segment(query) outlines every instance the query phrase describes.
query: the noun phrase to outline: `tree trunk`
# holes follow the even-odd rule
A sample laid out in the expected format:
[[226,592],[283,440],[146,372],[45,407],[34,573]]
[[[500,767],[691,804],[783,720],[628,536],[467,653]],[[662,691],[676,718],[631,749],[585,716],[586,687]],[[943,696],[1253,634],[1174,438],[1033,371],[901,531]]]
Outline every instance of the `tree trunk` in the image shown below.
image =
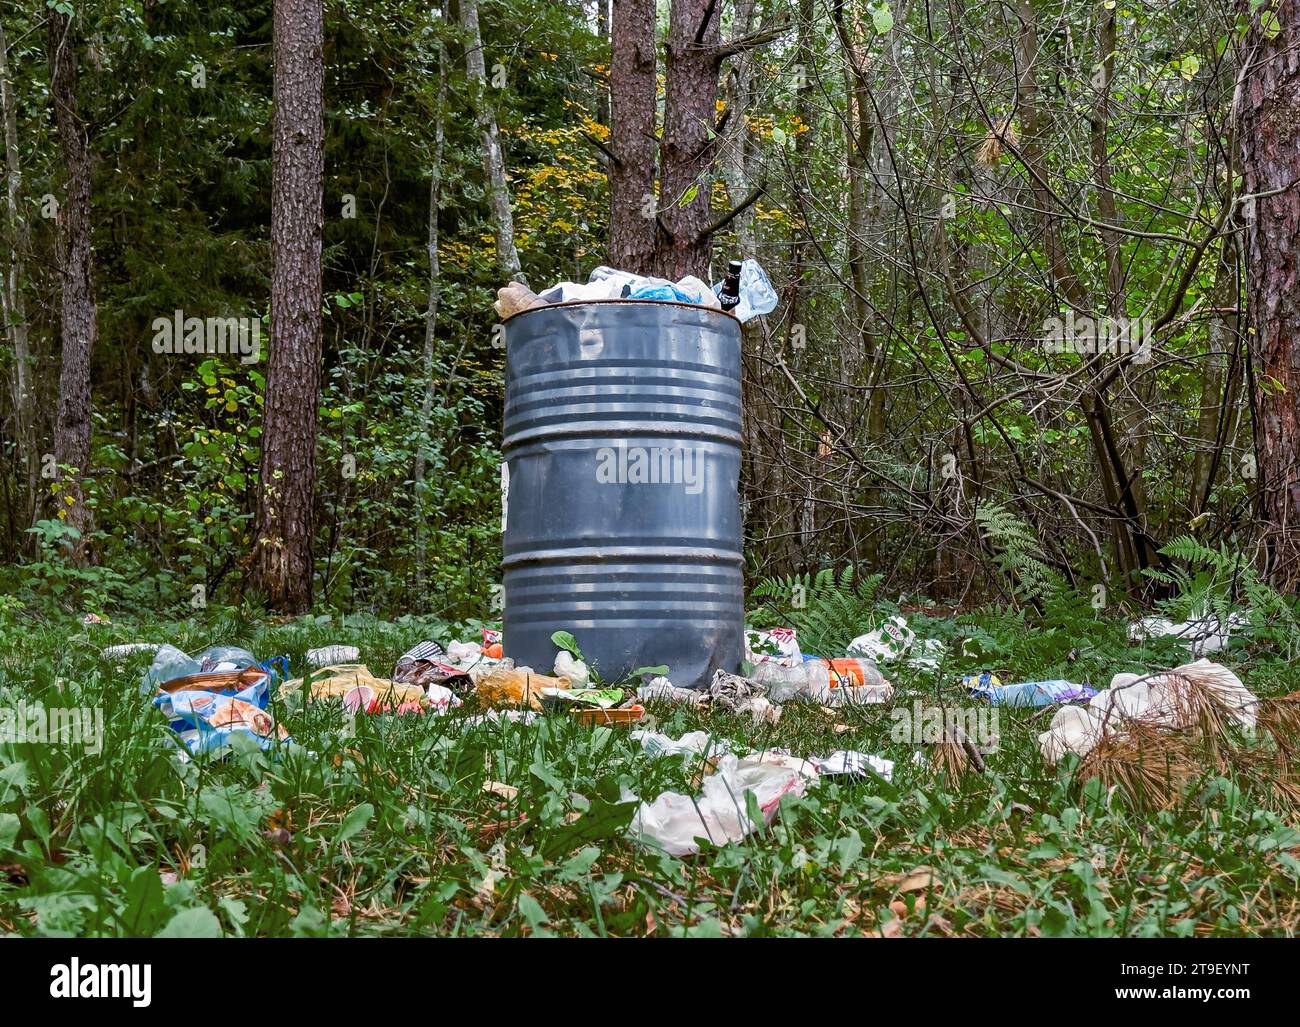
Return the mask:
[[270,342],[259,477],[257,529],[251,579],[272,608],[289,613],[304,613],[311,605],[313,569],[312,543],[317,424],[321,372],[322,310],[321,252],[323,227],[323,0],[275,0],[273,19],[273,59],[272,264]]
[[636,274],[653,273],[656,235],[654,181],[655,177],[656,73],[655,0],[614,0],[610,82],[611,114],[608,173],[610,208],[608,257],[610,265]]
[[427,227],[427,251],[429,262],[429,288],[426,312],[425,339],[422,367],[425,385],[421,409],[421,441],[416,450],[414,469],[416,546],[416,591],[423,591],[426,551],[426,525],[424,512],[427,437],[435,393],[434,363],[436,343],[436,329],[440,296],[440,277],[438,212],[441,205],[442,168],[445,144],[445,115],[447,95],[446,52],[441,43],[438,48],[439,80],[434,136],[434,149],[430,173],[428,222]]
[[468,77],[471,84],[484,171],[488,184],[498,264],[506,277],[526,285],[515,243],[509,191],[494,109],[488,100],[485,64],[478,15],[478,0],[460,0],[461,25],[466,35],[466,60]]
[[672,0],[666,49],[664,132],[660,147],[660,210],[655,261],[657,275],[673,281],[688,274],[707,279],[712,246],[712,167],[717,146],[713,133],[718,86],[720,26],[720,0]]
[[1222,460],[1225,445],[1232,436],[1235,374],[1229,378],[1238,341],[1239,328],[1237,310],[1239,303],[1237,253],[1231,234],[1224,237],[1216,267],[1212,298],[1216,313],[1209,322],[1207,347],[1198,417],[1197,440],[1187,506],[1189,520],[1199,516],[1208,506],[1215,476]]
[[27,469],[22,521],[30,523],[34,509],[40,462],[36,449],[31,371],[31,355],[24,290],[25,275],[24,262],[28,247],[28,226],[20,205],[21,191],[21,170],[17,133],[17,105],[7,59],[8,41],[0,24],[0,116],[3,120],[5,154],[8,237],[10,252],[9,266],[4,282],[0,284],[0,309],[13,350],[14,364],[11,384],[18,456]]
[[1251,23],[1243,52],[1251,63],[1244,78],[1239,130],[1245,194],[1277,193],[1253,199],[1247,229],[1248,314],[1252,328],[1251,351],[1256,384],[1256,442],[1262,511],[1266,522],[1270,577],[1276,586],[1290,590],[1300,585],[1300,187],[1300,17],[1300,0],[1280,0],[1269,12],[1271,33],[1262,30],[1259,13],[1248,13]]
[[91,525],[91,513],[86,504],[82,480],[90,464],[92,412],[90,364],[97,333],[97,311],[93,285],[93,260],[91,246],[91,196],[92,156],[87,132],[78,109],[76,41],[69,18],[51,8],[47,15],[50,95],[67,178],[65,197],[58,214],[58,260],[61,283],[61,364],[58,407],[54,435],[54,456],[59,465],[70,469],[60,496],[60,513],[83,537],[74,550],[78,559],[85,558],[85,537]]

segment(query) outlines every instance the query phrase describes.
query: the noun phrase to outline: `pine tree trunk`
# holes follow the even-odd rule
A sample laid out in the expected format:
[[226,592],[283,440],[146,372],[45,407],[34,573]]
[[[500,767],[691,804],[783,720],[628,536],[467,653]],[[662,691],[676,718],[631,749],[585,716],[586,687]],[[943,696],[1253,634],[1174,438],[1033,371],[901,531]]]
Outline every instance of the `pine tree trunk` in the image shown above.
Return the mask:
[[[1300,23],[1300,0],[1280,0],[1275,6],[1253,14],[1249,5],[1242,5],[1252,24],[1243,50],[1250,65],[1245,74],[1238,133],[1246,195],[1277,192],[1248,201],[1246,241],[1248,315],[1254,331],[1250,343],[1256,389],[1256,442],[1262,513],[1266,521],[1270,577],[1276,586],[1289,590],[1300,586],[1300,185]],[[1270,14],[1269,32],[1261,26],[1261,14]]]
[[607,165],[610,203],[608,260],[611,266],[639,274],[651,274],[654,269],[655,234],[656,73],[655,0],[613,0],[611,80],[611,132],[608,146],[613,156]]
[[515,243],[509,191],[495,113],[488,97],[484,56],[478,16],[478,0],[460,0],[461,25],[466,35],[466,64],[473,95],[476,123],[479,132],[483,166],[489,189],[490,205],[493,219],[498,265],[507,278],[526,284]]
[[288,613],[304,613],[311,605],[313,569],[312,543],[317,424],[321,371],[322,333],[321,329],[324,135],[323,116],[323,0],[275,0],[273,52],[272,267],[270,341],[260,467],[257,532],[252,564],[252,584],[265,595],[269,607]]
[[47,15],[50,94],[66,176],[65,196],[58,212],[58,259],[61,287],[61,364],[58,405],[54,434],[54,459],[71,470],[59,474],[64,486],[58,501],[61,515],[82,534],[82,539],[73,552],[78,561],[85,558],[85,538],[91,526],[91,513],[85,502],[82,479],[90,464],[91,438],[91,358],[97,335],[97,310],[93,286],[93,262],[91,246],[91,194],[92,158],[88,136],[78,109],[76,42],[69,18],[51,8]]
[[655,258],[656,274],[672,281],[689,274],[707,280],[712,246],[712,172],[717,140],[711,137],[716,118],[718,83],[721,4],[716,0],[672,0],[666,51],[664,132],[660,147],[659,231]]

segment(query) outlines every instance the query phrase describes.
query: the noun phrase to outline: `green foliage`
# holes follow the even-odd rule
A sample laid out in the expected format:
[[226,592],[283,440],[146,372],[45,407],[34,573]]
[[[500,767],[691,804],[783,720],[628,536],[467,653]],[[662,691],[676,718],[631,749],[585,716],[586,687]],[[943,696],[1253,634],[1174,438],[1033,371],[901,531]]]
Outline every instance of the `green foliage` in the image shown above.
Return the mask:
[[1162,611],[1179,621],[1191,618],[1212,618],[1226,625],[1230,617],[1244,613],[1257,637],[1272,639],[1293,658],[1300,653],[1300,603],[1295,596],[1286,597],[1261,578],[1250,557],[1240,549],[1227,543],[1210,546],[1187,534],[1173,539],[1161,550],[1162,554],[1187,566],[1173,566],[1167,571],[1154,568],[1144,571],[1149,578],[1176,590],[1177,595],[1159,604]]
[[[0,744],[0,931],[22,935],[114,936],[681,935],[1065,935],[1126,936],[1291,934],[1292,897],[1300,884],[1299,837],[1281,797],[1246,776],[1209,770],[1168,810],[1138,813],[1092,783],[1080,788],[1070,767],[1044,768],[1035,745],[1042,711],[1001,710],[990,772],[954,784],[891,737],[896,714],[920,701],[960,700],[956,674],[979,666],[955,665],[949,682],[890,668],[899,691],[892,705],[840,709],[832,719],[810,704],[789,703],[776,726],[717,710],[655,703],[656,728],[673,736],[698,729],[738,747],[822,754],[841,747],[882,754],[895,762],[893,782],[827,777],[802,797],[784,797],[770,822],[745,839],[678,860],[635,846],[625,833],[635,807],[626,796],[697,791],[700,766],[686,757],[649,758],[629,733],[548,715],[531,724],[466,725],[473,703],[447,717],[360,717],[352,730],[337,699],[271,708],[299,745],[273,759],[259,752],[179,764],[168,727],[134,685],[150,662],[147,654],[105,664],[100,647],[143,637],[166,639],[191,652],[213,643],[240,644],[263,656],[286,653],[299,674],[305,649],[334,641],[357,644],[363,661],[381,674],[417,638],[470,638],[468,627],[412,617],[399,622],[321,615],[273,625],[250,610],[209,608],[202,619],[160,623],[154,618],[93,626],[33,609],[0,612],[0,695],[6,710],[22,702],[103,710],[104,744],[97,753],[72,745]],[[1086,622],[1046,644],[1031,612],[991,609],[954,621],[915,615],[910,622],[921,637],[976,637],[1001,660],[1067,660],[1067,645],[1085,652],[1068,676],[1085,680],[1126,660],[1123,622]],[[1296,668],[1258,649],[1239,653],[1254,666],[1247,683],[1260,695],[1279,695],[1300,687]],[[894,908],[900,882],[922,864],[934,868],[931,885]],[[1049,676],[1054,664],[1016,666],[1024,675]]]
[[821,655],[842,654],[853,639],[876,626],[882,615],[883,606],[875,601],[883,575],[875,574],[856,580],[853,565],[847,565],[838,574],[829,568],[810,574],[765,579],[753,589],[754,598],[766,601],[749,617],[755,627],[786,625],[796,629],[802,650]]
[[975,511],[975,519],[984,541],[993,552],[993,562],[1009,581],[1015,594],[1024,601],[1041,601],[1060,593],[1067,587],[1060,574],[1047,564],[1039,542],[1032,529],[1012,512],[997,504],[980,504]]

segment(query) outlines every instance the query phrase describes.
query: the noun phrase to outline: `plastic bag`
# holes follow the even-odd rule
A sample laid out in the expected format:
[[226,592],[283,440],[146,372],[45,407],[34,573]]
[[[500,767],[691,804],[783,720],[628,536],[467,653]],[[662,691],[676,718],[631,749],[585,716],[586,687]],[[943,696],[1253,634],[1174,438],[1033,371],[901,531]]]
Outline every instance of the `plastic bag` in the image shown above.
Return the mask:
[[1015,683],[1006,685],[995,684],[996,678],[990,678],[989,684],[984,684],[981,680],[969,688],[971,697],[985,699],[995,706],[1018,707],[1042,707],[1061,702],[1069,702],[1081,699],[1090,699],[1099,693],[1088,685],[1081,685],[1063,680]]
[[[765,272],[755,259],[747,258],[742,261],[739,288],[739,302],[732,312],[742,323],[751,319],[771,312],[776,307],[778,299],[777,294]],[[722,283],[718,282],[713,288],[714,296],[720,296]]]
[[481,701],[487,706],[527,706],[535,710],[542,709],[543,689],[556,689],[567,690],[567,680],[536,674],[527,668],[517,669],[499,667],[476,683],[476,691]]
[[1208,692],[1242,730],[1254,731],[1259,699],[1244,686],[1239,677],[1221,665],[1202,659],[1194,663],[1147,675],[1124,673],[1114,675],[1109,688],[1094,695],[1085,706],[1066,706],[1056,713],[1048,730],[1038,736],[1040,751],[1046,763],[1053,763],[1069,751],[1085,757],[1105,736],[1124,733],[1126,723],[1135,722],[1165,728],[1190,728],[1196,713],[1196,703],[1190,694],[1195,688]]
[[678,792],[664,792],[651,803],[642,803],[633,818],[629,833],[634,841],[676,856],[697,853],[700,849],[699,839],[706,839],[716,845],[742,840],[756,828],[756,822],[749,816],[747,794],[751,792],[764,820],[770,823],[784,794],[804,794],[805,780],[799,773],[786,767],[754,761],[741,761],[731,754],[719,758],[717,772],[705,778],[701,794],[695,798]]
[[305,654],[306,661],[312,668],[318,668],[330,665],[353,663],[358,661],[360,652],[358,647],[348,645],[335,644],[308,650]]
[[160,647],[141,684],[141,694],[148,694],[156,691],[160,685],[177,678],[203,673],[219,673],[239,671],[258,664],[257,658],[250,652],[242,648],[226,646],[211,647],[191,657],[170,644]]
[[292,740],[283,726],[276,725],[271,715],[257,705],[232,696],[202,691],[183,691],[171,696],[170,708],[176,716],[190,726],[179,733],[181,740],[192,754],[214,751],[234,744],[236,738],[245,738],[264,750]]
[[590,683],[590,672],[585,662],[577,659],[569,652],[561,649],[557,654],[554,663],[553,672],[556,677],[567,678],[572,689],[586,689]]
[[915,641],[915,635],[902,616],[894,616],[889,618],[877,629],[860,636],[849,643],[848,652],[878,661],[889,661],[897,659],[905,655]]
[[803,661],[796,635],[795,628],[780,627],[766,630],[746,630],[746,658],[750,663],[757,664],[772,662],[785,667],[798,667]]

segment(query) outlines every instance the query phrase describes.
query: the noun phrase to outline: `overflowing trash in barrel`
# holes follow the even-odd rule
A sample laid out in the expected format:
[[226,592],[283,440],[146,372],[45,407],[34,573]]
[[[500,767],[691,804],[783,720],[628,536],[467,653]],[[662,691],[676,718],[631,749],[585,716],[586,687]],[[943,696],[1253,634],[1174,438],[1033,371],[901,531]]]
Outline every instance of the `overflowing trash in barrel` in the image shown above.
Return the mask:
[[729,262],[726,276],[711,287],[695,276],[687,275],[674,282],[650,276],[638,275],[601,265],[592,271],[586,283],[560,282],[537,295],[519,282],[511,282],[499,290],[494,310],[503,319],[533,308],[556,304],[618,300],[685,303],[723,311],[733,315],[742,323],[770,312],[777,306],[777,295],[766,273],[755,259]]

